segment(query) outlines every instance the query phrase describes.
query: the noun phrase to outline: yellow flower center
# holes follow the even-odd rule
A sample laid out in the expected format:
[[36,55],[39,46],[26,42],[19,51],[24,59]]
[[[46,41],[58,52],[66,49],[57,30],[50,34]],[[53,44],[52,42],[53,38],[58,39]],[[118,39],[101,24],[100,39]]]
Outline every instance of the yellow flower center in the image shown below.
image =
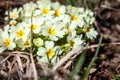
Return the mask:
[[51,49],[48,49],[46,52],[46,53],[48,57],[48,58],[52,58],[54,55],[54,53],[55,51]]
[[25,34],[23,30],[20,30],[16,32],[17,38],[22,38],[24,35]]
[[46,14],[45,15],[49,13],[49,10],[46,8],[45,7],[42,11],[42,14]]
[[11,16],[11,18],[17,18],[17,12],[14,12]]
[[72,21],[76,21],[77,22],[78,21],[78,17],[76,16],[72,16],[71,19]]
[[48,29],[48,33],[51,35],[55,35],[56,33],[55,29],[49,28]]
[[70,46],[74,47],[74,41],[70,40],[69,43]]
[[60,11],[59,10],[55,10],[54,16],[55,14],[55,16],[59,16],[60,15]]
[[89,32],[90,32],[90,28],[91,27],[87,26],[86,31]]
[[6,38],[4,42],[3,43],[5,47],[9,46],[11,41],[10,39]]
[[30,47],[30,42],[28,40],[24,42],[23,45],[23,46]]
[[37,26],[33,24],[32,24],[30,28],[30,29],[35,30],[36,30],[36,28]]

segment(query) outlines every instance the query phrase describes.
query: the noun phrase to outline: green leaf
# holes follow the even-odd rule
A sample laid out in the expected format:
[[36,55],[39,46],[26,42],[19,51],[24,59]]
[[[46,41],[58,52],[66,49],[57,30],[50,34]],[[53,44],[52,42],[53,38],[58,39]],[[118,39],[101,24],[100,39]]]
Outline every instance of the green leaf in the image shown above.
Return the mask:
[[90,70],[94,63],[97,57],[100,47],[102,40],[102,38],[100,38],[99,41],[98,46],[96,50],[95,54],[88,66],[87,69],[83,75],[81,79],[81,80],[85,80],[85,77],[86,79],[88,75],[90,71]]
[[82,54],[81,52],[81,57],[80,55],[79,59],[76,64],[75,67],[72,72],[70,76],[69,80],[74,80],[74,76],[78,74],[80,71],[84,63],[85,59],[85,54],[87,51],[87,46],[85,50]]

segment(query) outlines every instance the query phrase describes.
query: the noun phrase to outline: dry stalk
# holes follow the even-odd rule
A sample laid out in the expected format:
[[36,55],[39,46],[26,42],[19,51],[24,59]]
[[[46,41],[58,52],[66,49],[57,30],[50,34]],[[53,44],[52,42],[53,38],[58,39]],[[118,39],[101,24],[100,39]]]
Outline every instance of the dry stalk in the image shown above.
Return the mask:
[[33,59],[33,55],[31,54],[30,53],[31,63],[31,64],[33,75],[34,80],[38,80],[37,72],[36,69],[35,64]]
[[10,20],[10,0],[8,0],[7,4],[7,8],[6,6],[8,13],[8,24]]
[[42,69],[45,76],[49,75],[48,74],[48,72],[45,68],[45,66],[41,61],[39,57],[36,57],[36,58]]
[[79,52],[83,50],[83,47],[81,46],[77,46],[79,47],[72,49],[68,54],[67,52],[67,56],[66,54],[55,66],[54,65],[51,71],[52,73],[56,72],[58,68],[64,64],[70,57],[76,54],[81,53]]
[[[19,74],[17,75],[16,76],[22,77],[19,79],[24,78],[30,78],[28,79],[33,78],[34,80],[38,80],[37,79],[37,77],[36,78],[36,79],[34,77],[35,75],[38,76],[37,75],[36,73],[34,76],[34,71],[33,73],[34,69],[33,63],[32,60],[33,62],[33,57],[31,58],[30,54],[22,52],[16,52],[18,51],[13,52],[7,52],[9,53],[4,52],[1,54],[0,55],[1,56],[5,57],[1,62],[0,60],[0,65],[2,65],[3,66],[4,64],[6,69],[7,67],[8,71],[4,71],[4,68],[3,71],[1,66],[0,73],[1,74],[5,77],[10,77],[12,74],[17,73]],[[6,61],[8,65],[7,66],[5,65]],[[12,60],[13,61],[10,60],[11,58]],[[24,59],[25,61],[26,62],[23,61]],[[7,54],[2,54],[5,53]]]
[[[102,43],[100,46],[103,47],[101,46],[113,45],[120,45],[120,42],[114,42],[110,43]],[[95,48],[99,46],[100,45],[97,44],[92,45],[88,46],[88,49],[93,48]]]
[[1,64],[6,61],[10,56],[11,58],[11,55],[8,56],[0,62],[0,64]]
[[19,55],[16,55],[16,60],[18,64],[19,69],[23,72],[24,72],[22,66],[22,62]]
[[32,21],[33,15],[33,14],[32,12],[31,19],[31,29],[30,34],[31,36],[30,41],[31,45],[30,49],[30,53],[31,65],[30,65],[32,69],[31,69],[33,73],[33,78],[34,80],[38,80],[37,72],[36,68],[33,57],[33,34],[32,27],[33,19]]
[[71,60],[67,62],[63,68],[66,69],[71,65],[74,60],[80,53],[79,53],[75,55],[71,58]]
[[[51,71],[52,73],[57,72],[57,69],[64,64],[72,55],[73,57],[71,59],[75,59],[77,55],[79,55],[80,51],[84,50],[85,48],[82,47],[80,46],[75,49],[74,49],[68,53],[67,53],[67,55],[60,60],[52,69]],[[107,43],[108,44],[104,43],[99,46],[106,46],[106,45],[120,45],[120,42],[115,42],[115,43]],[[73,62],[73,60],[67,62],[66,65],[62,68],[65,69],[68,68],[71,64]],[[91,45],[87,47],[89,50],[90,48],[95,48],[98,47],[98,44]],[[77,54],[75,54],[76,52]],[[74,56],[73,55],[74,55]]]

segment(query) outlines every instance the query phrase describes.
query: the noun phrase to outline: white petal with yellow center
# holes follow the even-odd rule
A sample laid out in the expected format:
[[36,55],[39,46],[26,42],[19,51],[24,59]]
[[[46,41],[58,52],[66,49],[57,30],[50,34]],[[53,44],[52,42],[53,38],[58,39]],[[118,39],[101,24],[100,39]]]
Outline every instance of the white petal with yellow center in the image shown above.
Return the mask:
[[6,38],[3,43],[4,46],[7,47],[10,45],[11,41],[9,38]]
[[17,31],[16,32],[16,37],[18,38],[22,38],[24,36],[25,32],[21,29]]

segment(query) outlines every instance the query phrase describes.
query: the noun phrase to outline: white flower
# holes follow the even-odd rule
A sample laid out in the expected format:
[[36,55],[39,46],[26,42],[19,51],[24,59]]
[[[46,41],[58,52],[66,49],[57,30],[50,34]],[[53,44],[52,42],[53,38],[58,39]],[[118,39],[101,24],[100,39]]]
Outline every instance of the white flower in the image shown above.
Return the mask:
[[9,50],[13,50],[16,46],[16,45],[13,41],[14,37],[11,35],[6,31],[0,31],[1,35],[0,33],[0,53],[7,49]]
[[64,29],[66,34],[68,34],[75,30],[77,27],[75,24],[69,24],[65,26]]
[[30,33],[32,28],[33,33],[38,34],[40,31],[42,27],[41,26],[43,23],[44,22],[42,18],[32,18],[32,22],[31,23],[31,19],[26,20],[28,21],[22,22],[22,24]]
[[32,40],[28,38],[27,40],[22,42],[22,46],[19,46],[24,50],[26,48],[31,47],[31,43],[30,40]]
[[19,13],[18,12],[16,7],[15,10],[14,8],[12,12],[10,12],[10,17],[11,19],[15,19],[19,17]]
[[65,6],[59,4],[59,2],[54,2],[54,4],[53,2],[51,6],[54,11],[54,15],[53,13],[54,19],[52,20],[63,20],[63,19],[66,14],[65,13],[66,9]]
[[55,12],[51,11],[51,2],[48,0],[46,1],[37,1],[38,7],[39,8],[35,11],[35,15],[38,15],[49,16],[51,15]]
[[46,22],[46,23],[43,29],[42,28],[42,33],[44,36],[48,36],[51,40],[56,41],[60,38],[62,38],[63,37],[65,33],[62,29],[62,26],[60,24],[56,23]]
[[67,38],[67,41],[70,47],[71,45],[72,48],[76,48],[78,46],[82,45],[83,41],[82,39],[82,35],[76,35],[76,32],[74,31],[70,34],[69,35]]
[[65,24],[69,24],[71,21],[70,16],[66,14],[65,14],[62,20],[62,22],[67,23]]
[[79,8],[74,7],[70,6],[68,6],[68,8],[67,12],[70,16],[68,17],[71,17],[67,19],[70,19],[72,25],[73,24],[76,26],[83,27],[84,25],[83,15],[81,13],[80,15]]
[[87,38],[92,39],[96,38],[98,34],[94,29],[94,28],[91,27],[87,25],[84,30],[87,37]]
[[33,42],[35,45],[36,46],[38,47],[43,45],[44,41],[40,38],[36,38],[32,40],[34,41]]
[[84,15],[84,19],[87,24],[93,24],[93,23],[95,20],[96,19],[92,16],[94,15],[92,11],[88,10],[86,10],[83,15]]
[[12,26],[16,26],[17,22],[16,20],[10,20],[9,24]]
[[19,39],[15,41],[16,44],[19,49],[24,50],[27,48],[30,48],[31,46],[31,40],[32,39],[28,38],[27,39],[23,41],[23,39]]
[[[56,54],[57,47],[54,46],[54,42],[50,41],[46,41],[45,43],[45,47],[39,47],[38,50],[37,55],[40,56],[41,56],[41,61],[45,63],[49,63],[51,60],[51,63],[56,63],[57,57],[57,56],[59,53],[59,52],[57,53]],[[62,52],[60,52],[60,53],[61,53]]]
[[29,33],[30,33],[28,29],[24,27],[24,24],[21,24],[21,23],[17,25],[15,29],[14,27],[14,32],[13,32],[15,36],[15,40],[22,39],[24,41],[29,37]]
[[[19,14],[22,9],[20,7],[19,9],[15,8],[11,11],[10,12],[10,19],[17,19],[19,16]],[[7,11],[6,14],[7,15],[9,15]]]
[[[4,13],[8,16],[4,18],[6,19],[5,20],[9,21],[9,24],[5,26],[3,30],[1,28],[0,31],[0,52],[2,52],[6,50],[14,50],[14,48],[23,51],[28,51],[30,47],[33,47],[33,52],[35,52],[40,58],[41,62],[46,63],[50,63],[55,64],[59,59],[59,55],[60,55],[64,52],[69,52],[66,50],[69,50],[78,46],[83,46],[86,40],[86,38],[91,39],[89,40],[96,38],[96,37],[98,34],[93,27],[87,25],[92,25],[94,21],[94,16],[92,11],[88,10],[89,9],[83,10],[85,9],[80,7],[66,6],[62,5],[58,2],[51,2],[51,0],[37,0],[36,2],[37,3],[31,2],[24,4],[22,8],[14,8],[8,15],[8,12]],[[9,19],[10,17],[10,21]],[[84,37],[83,35],[84,33]]]
[[26,17],[25,18],[29,17],[29,19],[32,15],[32,14],[37,7],[37,5],[32,2],[28,3],[27,3],[23,5],[23,9],[22,16]]

